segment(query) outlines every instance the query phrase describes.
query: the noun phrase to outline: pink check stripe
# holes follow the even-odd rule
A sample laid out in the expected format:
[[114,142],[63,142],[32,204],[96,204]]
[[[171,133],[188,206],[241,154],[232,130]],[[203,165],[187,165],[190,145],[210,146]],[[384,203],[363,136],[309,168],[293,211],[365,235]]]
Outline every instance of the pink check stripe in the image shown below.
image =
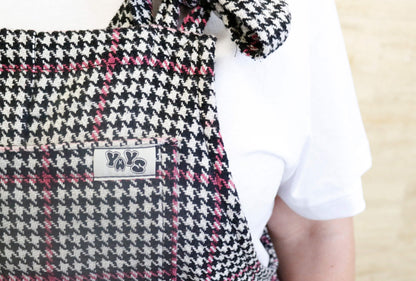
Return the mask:
[[[144,55],[143,56],[129,57],[114,57],[107,59],[97,59],[93,61],[90,60],[78,63],[50,65],[10,65],[0,64],[0,72],[26,72],[24,71],[35,73],[54,73],[61,72],[80,71],[93,68],[103,67],[107,67],[111,66],[112,68],[117,65],[146,65],[152,67],[165,69],[165,70],[177,72],[182,74],[195,75],[214,75],[214,70],[210,67],[205,66],[197,67],[189,66],[168,60],[162,60]],[[114,44],[110,50],[114,50]]]

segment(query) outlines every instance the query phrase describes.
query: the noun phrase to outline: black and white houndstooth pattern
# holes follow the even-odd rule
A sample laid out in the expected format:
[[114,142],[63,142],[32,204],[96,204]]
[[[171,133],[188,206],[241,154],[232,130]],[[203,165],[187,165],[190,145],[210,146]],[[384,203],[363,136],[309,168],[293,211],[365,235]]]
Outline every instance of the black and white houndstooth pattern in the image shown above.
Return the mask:
[[[215,39],[211,36],[188,33],[145,24],[129,28],[122,10],[113,22],[125,27],[117,29],[45,33],[41,32],[0,29],[0,280],[265,280],[274,279],[277,264],[266,236],[264,241],[269,247],[272,258],[269,268],[263,267],[257,260],[245,219],[242,215],[236,191],[231,181],[216,114],[215,96],[212,90]],[[100,180],[94,174],[94,152],[98,150],[150,146],[155,147],[155,173],[152,177]]]
[[242,52],[254,58],[265,58],[281,46],[287,38],[291,20],[291,16],[288,5],[285,0],[259,0],[255,1],[251,0],[204,0],[212,3],[214,11],[219,14],[224,23],[231,31],[232,37],[239,47]]
[[[281,46],[287,39],[289,32],[291,20],[291,15],[289,6],[285,0],[256,0],[258,1],[244,0],[176,0],[181,4],[193,8],[185,19],[185,23],[182,29],[198,33],[202,32],[209,17],[209,12],[214,11],[223,21],[226,27],[230,29],[232,38],[236,43],[241,51],[252,58],[265,58]],[[151,16],[151,11],[152,7],[146,1],[136,0],[125,0],[123,5],[127,8],[122,8],[112,21],[110,25],[112,27],[126,26],[143,22],[147,22]],[[156,21],[156,24],[161,24],[161,21]],[[176,27],[174,22],[171,27]],[[186,25],[190,20],[191,24]],[[170,11],[171,16],[172,18],[172,11]],[[176,18],[177,14],[173,13]]]
[[[113,18],[110,23],[109,28],[115,28],[130,27],[135,25],[139,22],[146,20],[147,22],[151,17],[151,13],[149,14],[149,10],[151,12],[151,7],[146,7],[146,5],[150,5],[147,2],[139,0],[124,0],[116,14]],[[144,11],[141,14],[140,11]],[[137,11],[136,9],[137,6]]]

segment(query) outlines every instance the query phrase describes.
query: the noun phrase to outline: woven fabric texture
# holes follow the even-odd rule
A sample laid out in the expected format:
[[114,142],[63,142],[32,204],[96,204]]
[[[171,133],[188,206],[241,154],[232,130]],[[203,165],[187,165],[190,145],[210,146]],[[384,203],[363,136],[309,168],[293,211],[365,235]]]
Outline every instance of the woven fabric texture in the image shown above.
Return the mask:
[[[125,2],[113,20],[111,29],[82,31],[46,32],[0,29],[0,280],[275,280],[277,260],[266,234],[263,241],[270,251],[270,266],[264,267],[258,261],[230,174],[218,124],[213,90],[215,38],[187,30],[200,30],[200,22],[191,27],[185,21],[181,30],[162,27],[151,22],[149,3],[135,0],[130,3]],[[141,157],[128,160],[132,150],[144,147],[154,147],[155,173],[151,176],[126,179],[117,176],[107,180],[100,180],[95,177],[96,153],[100,148],[110,152],[123,150],[115,165],[107,163],[114,171],[147,167]],[[161,9],[159,18],[173,22],[177,8],[170,1]]]
[[[184,21],[192,23],[182,29],[197,33],[201,33],[209,17],[209,12],[213,11],[221,18],[227,28],[231,31],[232,39],[235,41],[241,52],[255,59],[264,58],[278,49],[286,40],[289,34],[291,18],[290,8],[288,4],[285,0],[278,0],[274,1],[266,0],[200,0],[178,0],[178,2],[192,9]],[[151,17],[151,4],[145,1],[137,0],[125,0],[124,5],[129,6],[131,2],[135,3],[126,9],[120,9],[120,14],[115,16],[110,26],[120,26],[120,24],[127,26],[133,25],[142,22],[143,18],[147,20]],[[195,30],[195,23],[200,24],[199,28]],[[136,20],[125,20],[134,18]]]
[[288,37],[291,19],[291,16],[288,5],[285,1],[255,0],[217,0],[212,2],[213,10],[218,13],[225,25],[231,30],[232,38],[237,44],[242,52],[254,58],[265,58],[281,46]]

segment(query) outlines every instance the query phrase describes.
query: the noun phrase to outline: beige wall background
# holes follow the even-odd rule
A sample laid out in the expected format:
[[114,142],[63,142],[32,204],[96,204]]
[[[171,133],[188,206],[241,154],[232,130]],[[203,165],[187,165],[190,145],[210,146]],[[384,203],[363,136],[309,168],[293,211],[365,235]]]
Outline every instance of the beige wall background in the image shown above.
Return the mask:
[[357,267],[357,281],[416,281],[416,15],[416,0],[336,0],[338,10],[351,65],[363,119],[371,144],[373,159],[373,167],[364,177],[363,182],[367,205],[367,210],[356,218]]

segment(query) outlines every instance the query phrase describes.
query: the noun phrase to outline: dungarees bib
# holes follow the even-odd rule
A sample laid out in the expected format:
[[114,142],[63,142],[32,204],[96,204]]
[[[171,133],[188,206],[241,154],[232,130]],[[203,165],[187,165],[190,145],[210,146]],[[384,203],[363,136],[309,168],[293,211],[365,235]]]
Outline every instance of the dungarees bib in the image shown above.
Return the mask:
[[257,259],[246,220],[242,214],[236,189],[232,182],[220,133],[213,90],[215,38],[201,33],[211,10],[216,11],[230,29],[241,50],[254,57],[263,57],[278,47],[286,39],[286,28],[290,18],[285,4],[271,1],[238,1],[220,0],[195,4],[178,29],[179,4],[170,0],[163,2],[155,19],[151,14],[151,4],[144,0],[132,0],[124,3],[108,29],[61,32],[42,32],[0,29],[0,281],[45,280],[276,280],[277,259],[266,232],[262,240],[270,253],[270,264],[265,268]]

